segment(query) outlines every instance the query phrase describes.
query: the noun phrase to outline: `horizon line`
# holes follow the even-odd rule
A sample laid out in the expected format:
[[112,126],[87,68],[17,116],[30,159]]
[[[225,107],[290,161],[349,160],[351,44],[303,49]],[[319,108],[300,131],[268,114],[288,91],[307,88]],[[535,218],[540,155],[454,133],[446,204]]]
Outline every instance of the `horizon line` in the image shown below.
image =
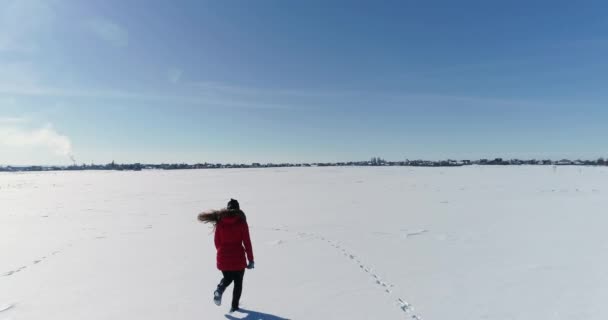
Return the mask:
[[424,159],[420,158],[417,159],[387,160],[380,157],[373,157],[368,160],[329,161],[323,161],[291,162],[287,161],[283,162],[261,162],[257,161],[249,162],[211,162],[207,161],[203,162],[123,162],[93,163],[88,164],[86,163],[60,164],[0,164],[0,167],[57,167],[64,168],[90,166],[102,166],[114,164],[117,165],[151,165],[155,166],[162,165],[248,165],[279,165],[332,164],[361,163],[368,163],[372,162],[376,159],[383,163],[398,163],[418,161],[429,162],[455,161],[464,162],[462,161],[478,162],[483,160],[490,161],[495,161],[500,159],[502,161],[511,161],[515,160],[520,161],[560,161],[564,160],[573,162],[578,161],[584,162],[589,161],[608,160],[608,158],[600,156],[596,158],[577,158],[573,160],[568,158],[563,158],[559,159],[553,158],[518,158],[490,157],[475,159],[466,159],[448,158],[437,160]]

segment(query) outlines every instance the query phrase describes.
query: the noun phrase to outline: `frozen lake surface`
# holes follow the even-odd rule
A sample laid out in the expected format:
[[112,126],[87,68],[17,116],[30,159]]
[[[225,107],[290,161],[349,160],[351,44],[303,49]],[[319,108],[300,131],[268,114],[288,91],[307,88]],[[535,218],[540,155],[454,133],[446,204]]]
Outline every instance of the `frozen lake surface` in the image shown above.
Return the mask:
[[[393,319],[460,320],[483,319],[608,319],[608,233],[608,168],[593,167],[472,166],[455,168],[414,168],[410,167],[243,169],[171,171],[0,173],[0,320],[154,319]],[[201,210],[223,207],[230,197],[238,199],[248,216],[257,268],[246,273],[242,301],[243,313],[227,314],[229,303],[216,307],[211,295],[221,276],[216,269],[212,230],[194,219]],[[229,288],[225,301],[232,295]]]

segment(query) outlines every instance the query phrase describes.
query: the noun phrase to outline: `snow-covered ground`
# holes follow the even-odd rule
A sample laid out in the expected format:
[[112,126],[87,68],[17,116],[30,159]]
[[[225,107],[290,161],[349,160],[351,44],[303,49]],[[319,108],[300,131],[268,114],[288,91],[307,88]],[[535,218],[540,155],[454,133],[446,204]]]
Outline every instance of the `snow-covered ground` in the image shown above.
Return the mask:
[[[406,319],[411,318],[451,320],[492,319],[608,319],[608,231],[608,168],[580,167],[470,167],[454,168],[314,168],[114,172],[0,173],[0,320],[139,319]],[[205,209],[223,207],[230,197],[238,198],[249,219],[257,268],[246,273],[242,304],[246,312],[227,314],[229,302],[217,308],[212,302],[212,293],[221,275],[215,268],[215,251],[210,228],[195,221],[196,214]],[[224,299],[230,301],[231,288]]]

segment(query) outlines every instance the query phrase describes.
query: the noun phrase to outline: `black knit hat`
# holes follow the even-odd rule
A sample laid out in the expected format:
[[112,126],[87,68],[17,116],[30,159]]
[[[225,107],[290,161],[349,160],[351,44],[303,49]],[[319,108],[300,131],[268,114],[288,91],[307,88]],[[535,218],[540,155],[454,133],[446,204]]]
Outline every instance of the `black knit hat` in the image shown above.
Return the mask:
[[227,209],[230,210],[240,210],[240,208],[239,204],[237,200],[231,198],[227,205]]

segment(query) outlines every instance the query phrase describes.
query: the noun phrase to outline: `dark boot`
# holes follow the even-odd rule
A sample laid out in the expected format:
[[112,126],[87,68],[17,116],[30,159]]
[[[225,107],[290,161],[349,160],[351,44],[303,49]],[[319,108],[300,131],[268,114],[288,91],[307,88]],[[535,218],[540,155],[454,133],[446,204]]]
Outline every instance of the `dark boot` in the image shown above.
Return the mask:
[[214,295],[213,299],[215,304],[219,306],[221,305],[221,302],[223,294],[227,286],[227,281],[224,279],[222,279],[218,285],[216,290],[214,291]]
[[218,290],[220,289],[216,289],[214,292],[214,296],[213,297],[214,303],[218,306],[222,305],[221,304],[222,296],[223,293]]

